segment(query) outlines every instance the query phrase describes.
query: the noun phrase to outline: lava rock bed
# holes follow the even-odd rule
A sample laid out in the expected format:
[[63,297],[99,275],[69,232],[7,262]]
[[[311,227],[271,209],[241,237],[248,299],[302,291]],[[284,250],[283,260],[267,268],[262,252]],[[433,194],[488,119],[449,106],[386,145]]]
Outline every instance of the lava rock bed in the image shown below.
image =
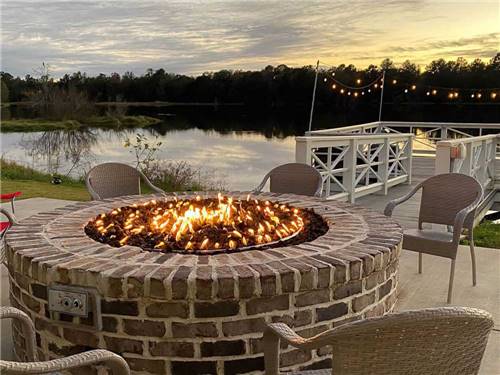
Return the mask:
[[[191,254],[215,254],[257,249],[262,250],[297,244],[314,240],[328,231],[328,223],[311,209],[299,209],[303,226],[299,232],[282,239],[278,238],[273,242],[257,244],[253,241],[246,246],[238,246],[234,248],[204,249],[186,249],[174,240],[162,242],[165,238],[165,234],[159,233],[153,233],[133,234],[123,229],[124,220],[132,213],[137,213],[142,225],[149,226],[155,210],[159,207],[166,208],[170,205],[180,203],[169,201],[153,201],[146,204],[120,207],[107,214],[102,214],[89,221],[85,227],[85,233],[94,240],[115,247],[122,247],[126,243],[121,243],[120,239],[127,237],[126,245],[136,246],[148,251],[167,253],[171,252]],[[253,200],[247,201],[235,201],[240,205],[254,206],[259,204],[273,207],[284,206],[292,212],[295,208],[279,203]],[[199,242],[202,235],[213,238],[218,235],[228,234],[215,233],[222,228],[215,227],[204,227],[200,233],[195,233]],[[222,201],[213,198],[199,200],[181,201],[184,205],[188,202],[200,207]],[[113,229],[102,234],[102,227],[107,226],[113,222]],[[289,214],[278,211],[277,215],[281,219],[288,218]],[[255,212],[251,212],[258,215],[255,219],[263,221],[263,216]],[[161,242],[165,244],[160,249],[157,245]],[[242,230],[236,224],[235,229]]]

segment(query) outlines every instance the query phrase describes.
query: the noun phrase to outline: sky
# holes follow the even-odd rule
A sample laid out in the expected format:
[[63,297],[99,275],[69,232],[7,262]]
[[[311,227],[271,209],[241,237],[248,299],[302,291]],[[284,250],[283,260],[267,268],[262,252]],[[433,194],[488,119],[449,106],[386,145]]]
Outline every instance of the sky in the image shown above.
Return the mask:
[[389,58],[399,64],[407,59],[423,67],[433,59],[480,58],[487,61],[500,50],[500,0],[454,0],[405,0],[255,1],[162,1],[121,0],[67,1],[47,0],[40,1],[1,0],[1,69],[14,75],[33,74],[42,62],[48,63],[53,76],[80,71],[92,75],[131,71],[140,75],[150,68],[155,69],[162,68],[169,72],[193,75],[223,69],[255,70],[270,65],[286,64],[290,66],[314,65],[319,58],[326,65],[353,64],[362,68]]

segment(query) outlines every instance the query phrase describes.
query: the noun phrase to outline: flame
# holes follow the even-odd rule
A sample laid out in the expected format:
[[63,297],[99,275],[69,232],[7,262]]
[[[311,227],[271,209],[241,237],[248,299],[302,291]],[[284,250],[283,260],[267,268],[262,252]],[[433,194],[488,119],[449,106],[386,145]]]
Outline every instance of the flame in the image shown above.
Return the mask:
[[280,203],[250,199],[250,194],[243,200],[226,197],[219,193],[215,199],[197,196],[191,200],[185,200],[174,197],[174,201],[162,201],[152,200],[139,205],[135,204],[128,207],[117,208],[111,211],[110,215],[100,214],[92,224],[100,234],[116,241],[120,246],[136,243],[138,237],[144,238],[156,249],[175,248],[187,251],[215,249],[235,249],[248,246],[260,245],[281,240],[302,230],[304,223],[299,210]]

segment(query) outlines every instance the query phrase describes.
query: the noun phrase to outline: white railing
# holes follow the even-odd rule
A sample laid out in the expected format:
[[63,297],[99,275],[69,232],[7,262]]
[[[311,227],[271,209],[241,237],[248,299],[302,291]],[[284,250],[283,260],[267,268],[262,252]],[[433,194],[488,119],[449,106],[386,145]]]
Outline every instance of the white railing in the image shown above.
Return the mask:
[[431,122],[407,122],[381,121],[337,128],[318,130],[306,133],[307,135],[320,136],[344,134],[348,133],[353,134],[396,133],[410,133],[415,135],[414,141],[415,143],[414,148],[420,152],[425,153],[434,153],[436,148],[436,142],[448,139],[465,138],[481,136],[485,133],[495,131],[500,131],[500,123],[453,123]]
[[497,150],[500,143],[500,134],[493,134],[476,137],[441,141],[437,142],[435,169],[436,174],[453,172],[466,174],[475,178],[481,183],[486,192],[499,188],[500,178],[500,166],[498,158]]
[[413,134],[382,134],[358,134],[296,137],[296,161],[313,166],[321,173],[323,180],[323,195],[329,199],[344,199],[354,203],[356,198],[369,194],[377,192],[387,193],[389,187],[403,183],[411,183],[412,153]]

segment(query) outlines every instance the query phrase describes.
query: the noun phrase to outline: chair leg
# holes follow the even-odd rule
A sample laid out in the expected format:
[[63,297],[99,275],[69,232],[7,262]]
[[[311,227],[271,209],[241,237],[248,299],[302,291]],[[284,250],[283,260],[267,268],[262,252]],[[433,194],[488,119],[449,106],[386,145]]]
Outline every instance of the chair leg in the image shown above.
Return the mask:
[[472,276],[473,286],[476,286],[476,280],[477,282],[476,275],[476,260],[475,255],[474,240],[472,231],[470,231],[469,236],[469,244],[471,256],[472,268]]
[[279,375],[280,341],[280,337],[268,330],[266,330],[263,335],[263,342],[265,369],[265,375]]
[[454,280],[455,264],[455,259],[452,259],[451,264],[450,277],[449,281],[449,285],[447,301],[448,304],[451,304],[452,298],[453,284]]
[[15,213],[14,202],[15,198],[12,198],[11,201],[12,213]]
[[418,273],[421,274],[422,272],[423,258],[423,254],[419,252],[418,255]]

